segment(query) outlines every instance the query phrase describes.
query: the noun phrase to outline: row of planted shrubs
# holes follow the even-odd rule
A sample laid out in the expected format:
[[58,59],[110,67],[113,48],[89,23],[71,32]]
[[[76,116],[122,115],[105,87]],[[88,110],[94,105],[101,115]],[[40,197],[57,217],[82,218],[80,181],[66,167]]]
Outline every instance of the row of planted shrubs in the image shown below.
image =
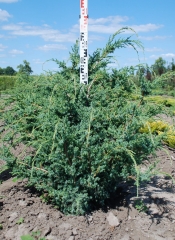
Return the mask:
[[[29,185],[34,185],[37,189],[48,194],[48,198],[65,213],[78,214],[83,214],[93,209],[96,205],[103,206],[105,202],[116,189],[119,182],[128,179],[131,175],[136,177],[137,187],[140,179],[138,166],[152,153],[160,146],[160,137],[156,135],[151,136],[139,130],[150,117],[160,112],[160,108],[143,100],[143,95],[147,93],[143,80],[141,80],[140,98],[134,102],[129,100],[131,94],[135,91],[130,78],[130,68],[124,68],[119,70],[113,69],[108,72],[108,64],[111,60],[110,55],[118,48],[131,46],[137,49],[141,46],[139,41],[128,38],[124,39],[116,38],[124,29],[111,36],[104,49],[97,49],[89,58],[89,85],[83,85],[79,83],[79,53],[78,45],[74,46],[70,54],[71,66],[66,66],[65,62],[56,61],[58,65],[58,72],[47,76],[40,75],[36,78],[21,75],[17,81],[16,93],[11,97],[11,101],[15,102],[11,110],[5,113],[6,127],[11,129],[5,137],[4,141],[11,142],[10,146],[4,145],[4,158],[16,176],[29,179]],[[34,152],[23,158],[19,156],[15,157],[10,150],[11,146],[16,147],[22,142],[27,146],[31,146]]]

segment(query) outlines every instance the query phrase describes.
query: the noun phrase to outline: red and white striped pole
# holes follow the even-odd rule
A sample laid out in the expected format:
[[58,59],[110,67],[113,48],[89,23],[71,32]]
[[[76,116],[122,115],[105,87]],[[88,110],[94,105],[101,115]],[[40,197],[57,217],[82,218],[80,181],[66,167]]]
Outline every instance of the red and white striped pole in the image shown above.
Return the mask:
[[88,0],[80,0],[80,83],[87,84],[88,84]]

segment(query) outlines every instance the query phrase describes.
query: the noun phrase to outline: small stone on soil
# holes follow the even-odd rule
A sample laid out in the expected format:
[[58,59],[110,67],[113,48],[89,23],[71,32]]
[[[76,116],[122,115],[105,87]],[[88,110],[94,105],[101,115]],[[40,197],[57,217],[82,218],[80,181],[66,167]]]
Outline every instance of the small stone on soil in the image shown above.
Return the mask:
[[9,215],[9,221],[12,222],[18,217],[18,216],[17,212],[15,212]]
[[107,218],[109,225],[113,227],[121,225],[120,224],[118,218],[111,212],[109,212],[109,216],[108,214]]

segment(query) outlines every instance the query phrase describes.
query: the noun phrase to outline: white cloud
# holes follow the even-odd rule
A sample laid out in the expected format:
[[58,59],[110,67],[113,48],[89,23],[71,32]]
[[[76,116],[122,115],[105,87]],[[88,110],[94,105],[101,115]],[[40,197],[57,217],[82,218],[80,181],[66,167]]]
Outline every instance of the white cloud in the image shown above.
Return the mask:
[[[46,24],[42,26],[32,26],[28,25],[25,23],[20,23],[16,24],[11,24],[2,26],[2,29],[10,32],[11,35],[18,36],[36,36],[40,37],[46,41],[59,42],[75,42],[79,36],[79,24],[77,24],[73,25],[71,29],[66,33],[63,33],[58,30],[53,28]],[[123,27],[125,27],[124,23],[128,21],[130,19],[126,16],[109,16],[105,18],[89,19],[89,32],[101,33],[112,34],[114,33]],[[162,27],[162,25],[158,25],[150,23],[146,24],[138,25],[133,25],[127,26],[134,29],[137,33],[140,32],[146,32],[153,31]],[[124,33],[130,33],[129,29]]]
[[160,56],[156,55],[151,55],[150,58],[152,59],[156,59]]
[[150,22],[149,24],[141,25],[131,25],[130,27],[134,29],[137,33],[140,32],[147,32],[154,31],[158,29],[163,27],[163,25],[151,24]]
[[133,57],[135,58],[129,58],[127,59],[127,63],[125,63],[126,65],[124,66],[127,66],[127,64],[130,65],[132,64],[130,63],[134,64],[134,65],[139,63],[140,60],[140,62],[144,62],[148,59],[144,57],[138,57],[140,58]]
[[167,58],[175,58],[175,54],[173,53],[167,53],[165,54],[155,55],[151,55],[150,58],[155,59],[160,58],[158,57]]
[[9,53],[15,55],[19,54],[23,54],[24,52],[20,50],[14,49],[10,51],[9,52]]
[[[122,23],[129,21],[128,20],[130,19],[126,16],[108,16],[110,17],[94,19],[89,19],[89,31],[99,33],[103,33],[112,34],[114,33],[123,27],[127,26]],[[149,24],[133,25],[129,25],[127,24],[128,27],[131,28],[138,33],[141,32],[147,32],[154,31],[164,26],[151,23],[147,23]],[[74,32],[77,28],[78,30],[78,25],[75,25],[73,26],[73,30]],[[128,30],[124,32],[126,33],[130,33],[130,31]]]
[[61,42],[75,42],[77,38],[77,36],[76,34],[71,32],[71,31],[67,33],[62,33],[58,30],[53,29],[47,25],[41,26],[31,26],[24,24],[8,24],[10,25],[6,25],[2,26],[2,29],[5,30],[10,31],[11,34],[17,36],[38,36],[42,38],[46,41]]
[[66,50],[67,49],[64,45],[58,44],[49,44],[42,46],[38,47],[38,50],[47,51],[48,51],[55,50],[53,51],[58,50]]
[[27,25],[27,23],[25,22],[18,22],[19,25]]
[[162,49],[155,47],[151,48],[145,48],[145,52],[158,52],[162,51]]
[[[92,18],[89,19],[89,31],[93,32],[104,33],[115,33],[118,29],[122,28],[122,24],[120,24],[127,21],[130,19],[126,16],[109,16],[105,18],[90,19]],[[72,28],[74,29],[78,27],[79,28],[78,24],[76,27],[76,25]]]
[[98,35],[89,35],[88,40],[89,45],[90,44],[94,41],[103,41],[104,39],[104,38]]
[[122,22],[125,22],[129,20],[130,19],[126,16],[109,16],[105,18],[91,19],[90,17],[89,22],[89,24],[92,25],[100,24],[104,24],[108,23],[113,25],[118,24]]
[[8,24],[10,25],[6,25],[2,26],[2,29],[5,30],[15,32],[15,31],[19,31],[23,28],[22,27],[19,23],[19,25],[17,24]]
[[9,3],[18,2],[18,0],[0,0],[0,4],[1,2],[4,3]]
[[3,58],[7,56],[4,54],[0,54],[0,58]]
[[165,58],[175,58],[175,54],[173,53],[168,53],[166,54],[162,54],[161,56]]
[[13,17],[5,10],[0,9],[0,21],[8,21],[8,18]]
[[[112,34],[114,33],[123,27],[124,27],[124,25],[118,24],[114,25],[116,24],[100,25],[102,24],[91,24],[93,25],[89,25],[89,31],[94,32]],[[147,24],[143,25],[131,25],[127,27],[134,29],[133,30],[138,33],[141,32],[146,32],[153,31],[158,29],[163,26],[162,25],[150,24]],[[125,33],[131,33],[131,31],[130,30],[126,30]]]
[[142,40],[152,41],[153,40],[162,40],[173,37],[171,36],[140,36],[138,37]]
[[2,44],[0,44],[0,51],[4,51],[5,48],[7,48],[7,46],[5,46]]
[[70,42],[74,43],[77,40],[78,36],[70,32],[65,34],[61,33],[60,32],[55,30],[56,31],[50,34],[43,34],[42,37],[45,41],[61,42]]
[[[74,43],[78,39],[79,35],[79,23],[73,25],[69,31],[65,32],[60,31],[44,23],[42,26],[29,25],[25,22],[21,22],[17,24],[5,24],[1,27],[4,31],[8,31],[10,36],[19,37],[17,36],[34,37],[40,37],[45,41],[49,43],[56,43],[54,44],[46,44],[42,46],[38,46],[38,50],[47,52],[50,51],[57,51],[66,49],[66,47],[60,43],[64,43],[69,42]],[[127,26],[134,29],[138,33],[148,33],[156,30],[163,27],[163,25],[156,24],[152,23],[133,25],[128,25],[129,19],[127,16],[109,16],[105,18],[89,19],[89,43],[96,41],[100,41],[104,40],[105,36],[100,34],[112,34],[123,27]],[[138,38],[146,40],[154,40],[165,39],[172,36],[160,36],[141,36]],[[163,51],[159,48],[154,47],[152,48],[145,48],[145,52],[156,53]],[[43,61],[40,59],[33,59],[34,64],[43,64]],[[18,50],[13,49],[14,52],[11,51],[11,54],[15,55],[24,53],[22,51],[17,53]],[[133,60],[133,59],[126,60],[131,64],[134,62],[138,63],[138,59]],[[151,55],[150,58],[158,59],[159,55]],[[130,33],[128,30],[124,33]],[[171,56],[171,58],[175,55]],[[143,60],[146,61],[146,59]]]
[[6,64],[8,62],[4,61],[0,61],[1,64]]
[[33,62],[36,64],[43,64],[44,62],[40,59],[33,59]]

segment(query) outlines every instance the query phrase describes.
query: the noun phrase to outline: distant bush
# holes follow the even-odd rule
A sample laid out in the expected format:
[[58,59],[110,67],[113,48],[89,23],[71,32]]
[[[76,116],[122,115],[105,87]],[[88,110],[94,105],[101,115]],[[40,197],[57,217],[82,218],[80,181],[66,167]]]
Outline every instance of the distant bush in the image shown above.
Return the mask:
[[17,73],[16,72],[11,66],[7,66],[6,68],[1,68],[0,66],[0,77],[2,75],[9,76],[13,76]]
[[162,92],[164,94],[175,96],[175,71],[169,71],[156,78],[155,79],[153,83],[154,91],[156,92],[157,90],[158,94]]
[[12,89],[14,87],[16,79],[16,76],[0,76],[0,92],[3,91],[4,91],[8,89]]
[[16,80],[20,87],[13,96],[15,103],[12,110],[5,113],[6,127],[12,129],[6,136],[4,141],[11,142],[14,148],[21,142],[35,149],[35,153],[22,158],[13,156],[6,143],[4,147],[4,157],[15,175],[29,180],[29,184],[33,185],[38,189],[48,193],[48,197],[65,213],[82,214],[93,209],[94,204],[104,205],[105,201],[116,189],[118,183],[122,180],[127,180],[131,175],[136,177],[136,183],[138,187],[140,176],[138,167],[149,154],[154,152],[160,143],[156,135],[152,137],[146,133],[141,133],[140,129],[149,118],[160,111],[155,104],[148,104],[142,100],[148,90],[144,93],[145,85],[141,79],[140,97],[134,101],[129,100],[134,91],[133,85],[130,79],[130,68],[124,68],[119,70],[113,69],[109,73],[106,66],[112,61],[110,55],[118,48],[131,46],[135,49],[140,46],[140,42],[129,38],[115,40],[115,37],[123,31],[121,30],[110,38],[104,49],[97,49],[89,59],[89,85],[83,85],[79,83],[79,53],[78,45],[74,46],[70,54],[71,66],[67,67],[65,62],[56,61],[60,70],[55,74],[50,73],[46,76],[40,76],[34,79],[28,76]]

